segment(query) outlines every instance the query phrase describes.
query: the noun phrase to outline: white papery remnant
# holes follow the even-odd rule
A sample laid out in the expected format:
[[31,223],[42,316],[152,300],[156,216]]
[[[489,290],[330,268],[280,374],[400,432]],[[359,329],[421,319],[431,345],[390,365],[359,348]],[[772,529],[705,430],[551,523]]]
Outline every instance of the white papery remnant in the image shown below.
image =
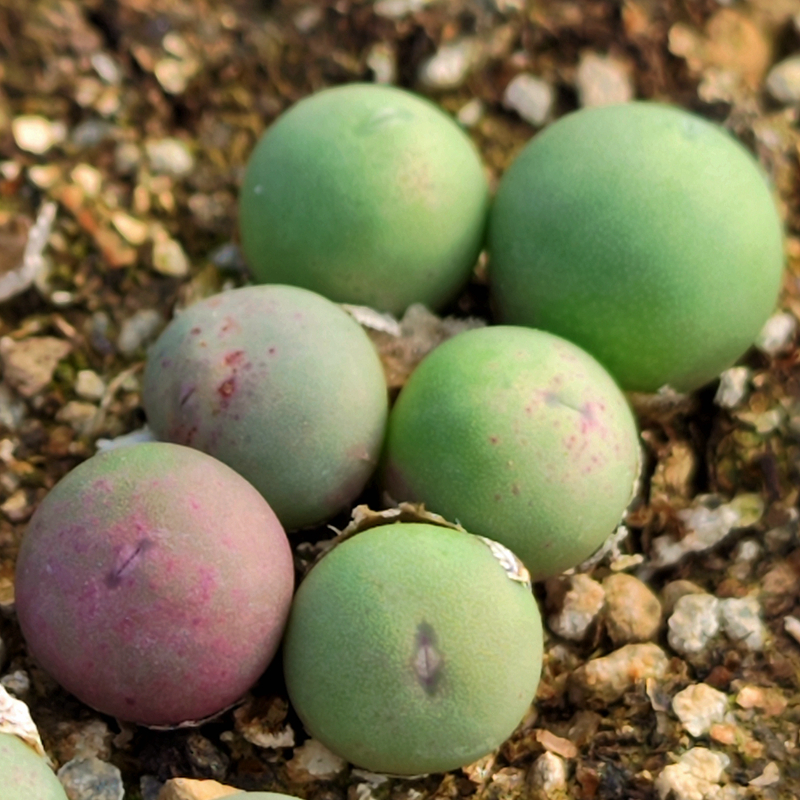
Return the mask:
[[487,546],[506,572],[509,578],[531,588],[531,581],[530,574],[522,562],[516,556],[513,552],[503,545],[486,537],[478,536]]
[[41,756],[46,757],[42,742],[35,724],[32,719],[27,704],[11,696],[5,688],[0,685],[0,733],[11,734],[20,738]]

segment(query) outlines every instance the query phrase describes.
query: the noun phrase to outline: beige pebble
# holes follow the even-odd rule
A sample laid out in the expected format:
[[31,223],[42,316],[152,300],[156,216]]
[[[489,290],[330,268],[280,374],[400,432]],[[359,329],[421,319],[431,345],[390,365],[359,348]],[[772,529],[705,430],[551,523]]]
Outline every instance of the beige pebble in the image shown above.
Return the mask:
[[661,648],[651,643],[626,645],[607,656],[591,660],[573,672],[568,683],[570,700],[577,705],[588,703],[612,703],[622,697],[624,693],[639,683],[643,683],[649,678],[662,679],[667,675],[669,668],[669,659]]
[[214,800],[237,794],[242,794],[241,790],[225,785],[213,780],[196,780],[185,778],[176,778],[168,781],[162,788],[158,796],[158,800]]
[[25,397],[32,397],[44,389],[52,379],[56,366],[72,349],[71,344],[64,340],[48,336],[41,336],[18,341],[5,336],[0,341],[0,357],[3,363],[5,382]]
[[582,641],[603,607],[605,595],[602,585],[583,573],[570,576],[557,576],[546,581],[547,602],[547,624],[551,631],[557,635],[572,641]]
[[662,618],[661,604],[656,596],[643,582],[631,575],[620,573],[608,576],[603,582],[605,593],[605,607],[604,616],[607,632],[616,646],[628,643],[648,641],[656,637],[661,626]]
[[100,400],[104,395],[106,388],[106,384],[98,374],[92,370],[80,370],[77,374],[74,388],[77,396],[85,400]]

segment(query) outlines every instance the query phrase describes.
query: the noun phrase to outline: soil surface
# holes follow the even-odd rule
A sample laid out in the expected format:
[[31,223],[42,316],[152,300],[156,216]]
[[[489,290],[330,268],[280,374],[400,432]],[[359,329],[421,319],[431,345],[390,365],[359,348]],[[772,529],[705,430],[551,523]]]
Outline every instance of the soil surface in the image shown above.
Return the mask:
[[[0,604],[0,683],[28,704],[54,765],[96,776],[110,763],[110,790],[69,788],[72,800],[110,797],[153,800],[170,777],[213,779],[241,789],[282,791],[315,800],[568,797],[583,800],[648,800],[652,798],[788,798],[800,796],[800,373],[795,320],[800,317],[800,207],[798,200],[800,69],[790,61],[800,53],[800,0],[290,0],[0,0]],[[377,79],[426,94],[460,120],[481,150],[493,187],[520,148],[548,121],[583,105],[637,98],[673,102],[727,126],[757,156],[776,187],[787,229],[787,267],[779,314],[736,371],[688,397],[633,397],[646,450],[645,480],[614,546],[581,573],[536,586],[547,627],[545,665],[535,707],[500,751],[460,771],[414,779],[384,779],[352,768],[318,749],[288,705],[278,665],[273,665],[242,706],[197,729],[159,732],[124,725],[95,713],[61,690],[28,656],[14,615],[14,562],[27,520],[50,488],[105,440],[142,428],[141,374],[147,348],[178,307],[249,279],[237,245],[236,202],[246,160],[262,131],[293,102],[328,85]],[[467,290],[439,321],[420,312],[406,323],[404,338],[373,330],[395,390],[425,350],[475,317],[491,321],[482,259]],[[332,531],[323,528],[294,537],[300,573]],[[650,610],[638,621],[625,616],[629,606]],[[332,521],[341,530],[349,514]]]

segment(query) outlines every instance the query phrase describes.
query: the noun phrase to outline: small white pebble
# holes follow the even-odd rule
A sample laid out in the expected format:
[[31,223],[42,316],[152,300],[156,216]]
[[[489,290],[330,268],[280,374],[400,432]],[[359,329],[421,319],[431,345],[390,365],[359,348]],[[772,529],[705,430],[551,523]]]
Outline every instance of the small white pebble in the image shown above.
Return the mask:
[[787,312],[778,312],[768,319],[758,336],[755,343],[758,348],[770,356],[774,356],[789,347],[795,334],[797,326],[797,320],[793,315]]
[[581,107],[590,107],[629,102],[634,98],[634,90],[630,75],[624,64],[610,57],[604,57],[592,52],[587,52],[581,58],[578,68],[576,80],[580,103]]
[[436,53],[421,64],[418,75],[421,84],[427,88],[440,90],[457,88],[462,85],[474,63],[478,52],[478,45],[476,40],[468,38],[442,45]]
[[0,678],[0,684],[11,694],[18,698],[23,699],[30,692],[31,682],[28,673],[22,670],[16,670]]
[[654,783],[661,800],[667,800],[668,796],[675,800],[709,800],[717,797],[720,789],[719,785],[724,778],[725,770],[731,761],[727,755],[696,746],[683,754],[677,763],[665,767]]
[[397,82],[397,56],[393,47],[386,43],[382,42],[378,42],[371,47],[367,55],[366,62],[367,67],[373,72],[376,83],[389,85]]
[[557,635],[572,641],[581,641],[586,635],[589,628],[603,609],[605,598],[605,592],[601,584],[584,574],[577,574],[567,578],[554,579],[553,583],[548,582],[548,595],[551,594],[550,586],[556,592],[555,585],[559,583],[559,589],[563,591],[561,583],[565,580],[569,586],[561,599],[558,610],[548,615],[547,620],[548,627]]
[[156,173],[167,174],[179,177],[189,174],[194,169],[194,159],[187,145],[180,139],[167,137],[159,140],[151,140],[145,143],[145,148],[152,170]]
[[564,760],[556,754],[550,752],[546,752],[534,761],[529,778],[534,787],[547,793],[560,791],[566,789],[567,778]]
[[95,401],[101,399],[105,393],[106,385],[102,378],[96,372],[87,369],[78,371],[75,386],[75,391],[78,396],[85,400]]
[[676,694],[673,699],[672,706],[674,712],[681,722],[684,728],[694,737],[698,737],[708,733],[713,724],[723,722],[728,704],[728,696],[705,683],[701,683],[690,686]]
[[555,97],[553,89],[547,82],[533,75],[526,73],[521,73],[513,78],[506,88],[503,98],[503,104],[508,108],[517,112],[522,119],[537,127],[544,125],[551,115]]
[[720,377],[720,383],[713,402],[724,408],[735,408],[744,400],[748,392],[751,371],[748,367],[738,366],[724,371]]
[[728,638],[744,645],[748,650],[759,651],[763,649],[766,636],[766,629],[761,617],[761,607],[756,597],[751,596],[743,598],[732,598],[724,599],[719,602],[719,613],[722,627]]
[[668,621],[668,641],[673,650],[683,655],[698,653],[703,651],[720,630],[719,607],[719,599],[706,593],[685,595],[676,602],[674,610]]
[[795,55],[780,62],[771,69],[766,80],[766,88],[775,99],[786,105],[800,103],[800,56]]
[[35,115],[25,115],[14,118],[12,122],[12,133],[17,146],[22,150],[38,155],[43,154],[55,145],[65,140],[67,131],[63,123],[51,121],[41,116]]
[[473,98],[458,110],[457,117],[458,122],[465,127],[470,128],[475,127],[481,120],[485,112],[484,103],[478,98]]
[[761,775],[749,781],[749,785],[760,788],[776,785],[781,782],[781,774],[780,769],[777,763],[773,761],[768,763],[765,767]]
[[759,543],[751,539],[743,539],[738,545],[734,553],[734,557],[736,561],[741,561],[750,563],[761,557],[762,549]]

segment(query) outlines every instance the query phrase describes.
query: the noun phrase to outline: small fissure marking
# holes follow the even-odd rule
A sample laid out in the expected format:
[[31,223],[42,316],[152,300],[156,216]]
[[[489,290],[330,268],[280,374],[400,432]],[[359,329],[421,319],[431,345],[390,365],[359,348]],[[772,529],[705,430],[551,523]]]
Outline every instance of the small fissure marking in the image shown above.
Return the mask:
[[577,407],[569,403],[553,392],[545,392],[545,404],[552,407],[561,406],[581,414],[584,414],[584,407]]
[[155,546],[155,543],[148,539],[144,538],[137,545],[133,551],[119,566],[109,572],[106,577],[106,585],[110,588],[116,588],[120,586],[126,572],[130,571],[131,566],[139,559],[141,555]]
[[186,390],[183,394],[180,399],[179,404],[180,408],[184,406],[195,392],[197,387],[193,386]]
[[413,114],[404,109],[389,107],[385,107],[378,110],[365,120],[360,123],[355,129],[356,135],[370,135],[388,126],[405,123],[414,119]]
[[441,667],[443,663],[443,658],[436,648],[436,633],[428,623],[423,622],[418,626],[415,639],[415,650],[413,660],[413,669],[422,687],[427,694],[434,694],[441,677]]

